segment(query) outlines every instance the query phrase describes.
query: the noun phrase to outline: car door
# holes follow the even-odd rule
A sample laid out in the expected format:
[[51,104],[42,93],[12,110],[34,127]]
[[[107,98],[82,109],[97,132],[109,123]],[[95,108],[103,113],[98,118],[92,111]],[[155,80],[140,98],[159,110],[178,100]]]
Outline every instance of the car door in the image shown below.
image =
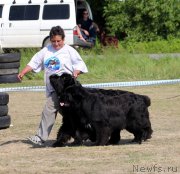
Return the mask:
[[75,7],[74,2],[75,1],[68,1],[66,4],[66,2],[58,4],[45,4],[43,8],[41,26],[41,30],[40,28],[42,39],[47,35],[47,30],[49,35],[50,28],[54,26],[59,25],[64,29],[65,33],[65,42],[70,45],[74,44],[73,43],[73,29],[76,25]]

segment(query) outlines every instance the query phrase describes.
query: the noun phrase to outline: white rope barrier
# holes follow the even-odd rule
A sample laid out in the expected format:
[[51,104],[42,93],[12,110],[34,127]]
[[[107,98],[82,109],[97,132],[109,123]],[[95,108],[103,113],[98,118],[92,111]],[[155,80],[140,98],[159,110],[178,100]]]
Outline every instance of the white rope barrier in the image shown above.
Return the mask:
[[[169,84],[173,84],[180,83],[180,79],[175,79],[171,80],[161,80],[145,81],[141,81],[125,82],[119,82],[105,83],[89,84],[83,84],[84,87],[97,88],[112,88],[123,87],[127,87],[144,86],[161,85]],[[33,91],[37,92],[41,91],[45,91],[45,86],[31,86],[27,87],[20,87],[4,88],[0,88],[0,92],[11,92],[28,91]]]

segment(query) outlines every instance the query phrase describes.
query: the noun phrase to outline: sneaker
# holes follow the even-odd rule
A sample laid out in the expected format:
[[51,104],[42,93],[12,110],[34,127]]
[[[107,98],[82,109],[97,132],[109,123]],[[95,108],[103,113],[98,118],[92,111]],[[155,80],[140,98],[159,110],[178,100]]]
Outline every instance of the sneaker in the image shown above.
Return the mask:
[[44,146],[44,141],[37,135],[36,135],[26,138],[33,143],[35,145]]

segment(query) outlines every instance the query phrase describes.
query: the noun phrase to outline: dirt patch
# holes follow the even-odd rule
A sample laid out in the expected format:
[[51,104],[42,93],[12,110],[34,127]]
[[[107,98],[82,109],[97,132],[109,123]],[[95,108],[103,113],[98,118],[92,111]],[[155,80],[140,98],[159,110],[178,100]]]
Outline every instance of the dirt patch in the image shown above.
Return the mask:
[[[146,174],[165,173],[180,173],[180,128],[180,84],[176,85],[158,86],[149,87],[123,88],[123,89],[150,96],[152,101],[151,107],[149,108],[152,127],[154,131],[152,139],[139,145],[137,144],[128,144],[127,142],[133,138],[133,136],[125,131],[122,132],[122,140],[120,144],[116,146],[84,147],[86,146],[73,147],[51,148],[52,147],[40,148],[33,148],[26,139],[29,135],[34,135],[40,120],[40,116],[45,100],[45,96],[44,92],[10,92],[9,113],[11,116],[13,126],[8,129],[0,130],[0,174],[6,173],[15,174],[13,173],[39,174],[47,173],[86,174],[129,174],[142,173]],[[57,119],[48,141],[50,146],[56,138],[56,133],[61,123],[61,115]]]

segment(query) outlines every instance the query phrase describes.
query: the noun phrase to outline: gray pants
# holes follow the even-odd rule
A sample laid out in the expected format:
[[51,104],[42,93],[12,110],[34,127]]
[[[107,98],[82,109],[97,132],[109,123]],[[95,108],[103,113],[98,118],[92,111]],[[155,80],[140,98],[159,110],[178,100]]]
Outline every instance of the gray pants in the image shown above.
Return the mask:
[[42,140],[46,141],[48,138],[53,126],[54,125],[58,110],[59,106],[58,98],[55,92],[52,92],[50,96],[48,97],[43,110],[42,113],[41,121],[38,129],[37,134]]

